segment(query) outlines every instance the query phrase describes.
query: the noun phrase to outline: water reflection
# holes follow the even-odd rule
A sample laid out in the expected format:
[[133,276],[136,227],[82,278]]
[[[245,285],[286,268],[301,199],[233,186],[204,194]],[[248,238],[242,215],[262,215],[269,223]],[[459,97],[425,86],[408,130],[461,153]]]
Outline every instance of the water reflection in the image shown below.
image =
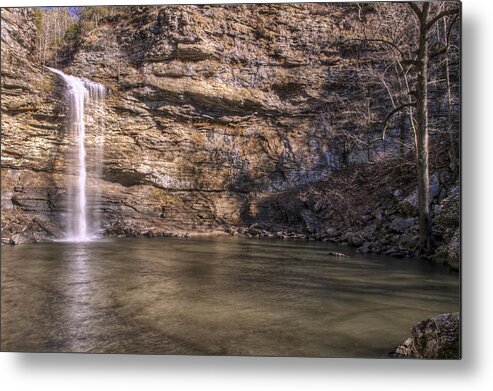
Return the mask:
[[370,256],[366,257],[353,253],[351,259],[327,256],[328,251],[341,249],[321,243],[269,241],[223,237],[188,239],[110,239],[85,243],[54,243],[2,248],[2,350],[166,353],[337,356],[381,356],[407,336],[411,325],[426,317],[459,309],[459,280],[457,275],[440,266],[421,261]]
[[62,249],[62,259],[66,260],[66,268],[65,283],[63,291],[66,297],[66,304],[63,308],[63,323],[69,334],[68,342],[70,350],[76,351],[80,351],[81,343],[88,339],[88,332],[91,326],[91,318],[94,313],[94,296],[98,293],[92,289],[93,279],[91,275],[91,265],[85,243],[74,243],[66,246]]

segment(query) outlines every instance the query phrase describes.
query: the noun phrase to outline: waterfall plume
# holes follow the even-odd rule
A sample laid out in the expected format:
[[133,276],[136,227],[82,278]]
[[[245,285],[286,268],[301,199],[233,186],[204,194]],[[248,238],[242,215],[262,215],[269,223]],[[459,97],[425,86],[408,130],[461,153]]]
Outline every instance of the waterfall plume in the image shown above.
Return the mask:
[[[53,68],[48,69],[60,76],[66,84],[66,97],[69,109],[68,118],[68,129],[69,135],[75,137],[75,158],[68,177],[72,179],[67,184],[67,199],[66,240],[73,241],[87,241],[99,236],[101,228],[99,207],[101,194],[98,186],[89,195],[87,186],[89,162],[92,168],[91,176],[96,180],[102,176],[102,162],[104,151],[104,136],[101,111],[104,111],[104,101],[106,93],[106,87],[101,84],[86,79],[68,75],[61,71]],[[91,128],[91,139],[93,140],[91,154],[87,153],[87,129]],[[87,203],[90,195],[92,207]],[[75,181],[72,176],[76,176]]]

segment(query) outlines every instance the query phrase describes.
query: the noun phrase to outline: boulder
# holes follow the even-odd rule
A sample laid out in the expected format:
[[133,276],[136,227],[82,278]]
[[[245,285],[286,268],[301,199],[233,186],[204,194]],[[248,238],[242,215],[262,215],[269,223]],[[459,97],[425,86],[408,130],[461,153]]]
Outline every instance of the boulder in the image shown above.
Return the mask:
[[263,231],[259,228],[255,227],[252,227],[248,228],[248,234],[252,235],[253,236],[259,236],[261,235]]
[[399,245],[406,248],[413,248],[417,245],[418,239],[418,235],[409,232],[402,234],[399,240]]
[[449,194],[438,206],[435,216],[435,222],[445,230],[450,229],[455,230],[459,226],[460,210],[460,187],[457,185],[450,190]]
[[456,230],[450,240],[438,248],[435,253],[433,257],[433,261],[440,263],[449,264],[452,270],[459,270],[460,264],[460,229],[456,229]]
[[328,228],[327,227],[326,233],[328,237],[332,238],[339,235],[340,233],[336,228],[332,227]]
[[19,245],[29,243],[32,241],[30,239],[20,234],[15,234],[10,237],[9,243],[13,245]]
[[375,219],[379,221],[383,219],[383,212],[381,208],[376,208],[378,209],[373,210],[371,214]]
[[397,217],[392,220],[390,227],[394,232],[399,233],[403,233],[409,230],[415,225],[416,221],[414,218],[405,218]]
[[373,240],[375,236],[375,234],[377,230],[377,225],[375,224],[370,224],[365,227],[362,232],[362,236],[368,240]]
[[458,270],[459,269],[460,259],[460,229],[457,229],[454,234],[448,246],[448,262],[452,269]]
[[[417,189],[404,199],[399,205],[399,210],[402,215],[409,217],[413,217],[417,216],[419,211],[419,206],[418,191]],[[430,199],[432,200],[437,197],[440,193],[440,183],[437,172],[430,177]]]
[[413,217],[417,216],[419,211],[418,208],[418,199],[417,192],[414,192],[403,200],[399,205],[399,212],[404,216],[409,217]]
[[361,246],[364,242],[365,241],[361,234],[357,233],[348,238],[348,243],[350,246],[357,247]]
[[422,321],[412,328],[412,336],[399,345],[390,355],[397,358],[414,358],[437,359],[460,359],[460,317],[458,312],[454,313],[442,314]]

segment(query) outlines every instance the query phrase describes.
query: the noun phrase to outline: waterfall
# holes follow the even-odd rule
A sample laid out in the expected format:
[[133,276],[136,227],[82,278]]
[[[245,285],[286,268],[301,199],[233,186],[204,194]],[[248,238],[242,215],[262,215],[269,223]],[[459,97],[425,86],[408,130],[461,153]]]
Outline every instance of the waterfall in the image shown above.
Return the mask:
[[[104,148],[104,136],[102,123],[104,111],[104,100],[106,93],[106,87],[98,83],[86,79],[68,75],[57,69],[48,68],[53,72],[60,76],[66,84],[66,97],[69,108],[69,117],[68,128],[69,134],[76,138],[75,149],[75,158],[71,168],[73,173],[77,176],[76,181],[71,180],[67,185],[67,203],[66,240],[82,242],[98,237],[101,228],[99,215],[100,195],[100,186],[93,186],[93,190],[88,194],[87,182],[88,178],[88,158],[92,166],[92,175],[95,180],[101,177]],[[92,154],[87,154],[87,138],[86,127],[92,128],[91,140]],[[88,195],[90,196],[92,207],[88,204]]]

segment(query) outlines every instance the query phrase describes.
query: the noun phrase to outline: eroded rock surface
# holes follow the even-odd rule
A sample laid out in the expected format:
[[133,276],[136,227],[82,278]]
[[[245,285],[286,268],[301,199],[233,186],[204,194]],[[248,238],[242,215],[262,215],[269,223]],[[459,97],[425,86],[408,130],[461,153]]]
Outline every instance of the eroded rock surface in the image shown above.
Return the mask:
[[413,358],[436,359],[460,359],[460,320],[459,313],[453,313],[451,314],[442,314],[423,321],[414,326],[412,330],[412,337],[409,338],[396,348],[392,355],[398,358]]
[[[232,225],[239,226],[275,216],[278,206],[269,202],[270,195],[325,178],[338,165],[327,156],[337,157],[323,124],[325,112],[319,108],[331,99],[326,87],[331,67],[339,61],[337,38],[344,32],[339,25],[340,14],[322,5],[263,5],[230,7],[131,7],[114,20],[104,22],[81,38],[64,71],[102,83],[110,89],[105,108],[105,147],[103,182],[92,178],[89,160],[88,197],[98,187],[102,192],[101,212],[109,234],[139,233],[155,230],[163,232],[223,231]],[[63,236],[67,161],[73,140],[66,134],[66,109],[63,102],[63,82],[36,61],[35,32],[31,10],[19,10],[2,10],[2,178],[2,203],[4,207],[3,236],[8,237],[29,224],[33,216],[56,223]],[[25,230],[26,235],[33,235],[32,228]],[[299,212],[293,219],[301,222]]]
[[64,133],[65,111],[62,103],[63,88],[57,84],[55,77],[38,63],[36,53],[36,30],[33,21],[33,15],[31,9],[1,9],[2,20],[1,71],[1,115],[2,126],[1,149],[2,231],[2,242],[6,242],[12,236],[12,242],[20,242],[18,234],[30,240],[40,240],[53,237],[59,233],[44,227],[51,224],[60,225],[62,221],[60,212],[55,209],[53,203],[64,190],[64,158],[68,145]]

